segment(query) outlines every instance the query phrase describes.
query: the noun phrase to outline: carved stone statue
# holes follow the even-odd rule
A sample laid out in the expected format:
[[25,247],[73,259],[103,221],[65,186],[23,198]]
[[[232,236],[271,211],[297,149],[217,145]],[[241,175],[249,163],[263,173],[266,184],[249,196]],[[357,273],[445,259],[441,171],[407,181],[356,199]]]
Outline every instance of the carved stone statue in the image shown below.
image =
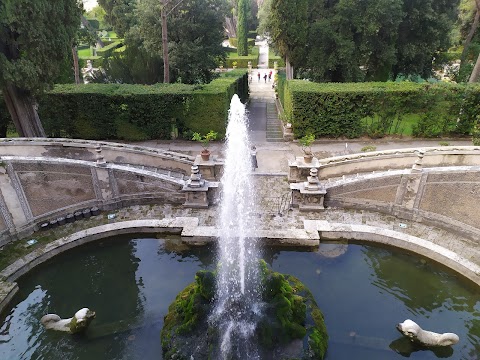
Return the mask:
[[54,314],[48,314],[42,317],[40,321],[44,325],[46,329],[50,329],[60,331],[68,332],[72,334],[81,332],[85,331],[88,327],[90,323],[95,317],[95,312],[87,308],[83,308],[78,311],[75,314],[72,318],[65,319],[61,319],[58,315]]
[[413,320],[408,319],[401,323],[397,324],[396,328],[405,336],[413,342],[426,347],[449,346],[458,343],[459,339],[458,335],[451,333],[444,333],[442,334],[424,330],[417,324]]

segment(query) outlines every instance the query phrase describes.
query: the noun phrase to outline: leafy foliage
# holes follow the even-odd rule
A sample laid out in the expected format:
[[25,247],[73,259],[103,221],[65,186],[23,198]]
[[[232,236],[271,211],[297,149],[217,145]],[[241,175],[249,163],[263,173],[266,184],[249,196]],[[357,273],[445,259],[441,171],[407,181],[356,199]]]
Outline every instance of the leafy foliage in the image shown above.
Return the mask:
[[249,6],[249,0],[238,0],[238,9],[237,32],[237,36],[238,40],[237,49],[239,56],[246,56],[248,53],[248,47],[247,43],[248,33],[248,21],[247,21]]
[[216,139],[218,134],[218,133],[212,130],[207,133],[208,134],[202,135],[200,133],[196,132],[193,133],[192,140],[197,141],[201,143],[203,148],[206,149],[208,148],[209,144],[209,142]]
[[230,72],[207,85],[197,86],[182,84],[158,84],[150,86],[119,84],[59,85],[41,97],[39,111],[43,120],[43,124],[48,136],[94,139],[122,139],[126,140],[169,139],[173,128],[178,129],[180,133],[189,134],[193,132],[206,133],[212,130],[223,136],[231,97],[237,92],[244,102],[248,94],[247,76],[245,71],[238,70]]
[[71,47],[80,23],[81,8],[74,0],[58,0],[54,1],[44,0],[3,0],[0,4],[0,89],[7,84],[12,84],[24,90],[36,92],[44,90],[51,86],[53,80],[58,74],[59,65],[71,54]]
[[432,72],[432,62],[438,53],[447,49],[449,42],[449,34],[456,17],[455,10],[460,0],[367,0],[363,1],[349,0],[313,1],[297,0],[293,3],[285,0],[267,0],[261,8],[261,13],[267,20],[261,20],[261,26],[270,32],[275,46],[282,56],[287,57],[297,70],[297,77],[310,79],[315,81],[338,82],[383,81],[394,78],[401,73],[407,75],[416,74],[428,79]]
[[[283,92],[280,87],[283,82],[279,81],[279,97],[283,100],[284,111],[288,122],[293,124],[295,136],[300,137],[312,132],[316,137],[337,137],[344,136],[350,138],[358,137],[366,133],[374,137],[385,136],[394,122],[415,113],[418,119],[413,128],[413,135],[421,137],[433,137],[449,135],[469,135],[480,110],[480,86],[476,85],[413,83],[409,82],[365,83],[353,83],[345,84],[331,83],[321,84],[297,80],[285,82]],[[368,118],[377,120],[373,122],[364,122]]]

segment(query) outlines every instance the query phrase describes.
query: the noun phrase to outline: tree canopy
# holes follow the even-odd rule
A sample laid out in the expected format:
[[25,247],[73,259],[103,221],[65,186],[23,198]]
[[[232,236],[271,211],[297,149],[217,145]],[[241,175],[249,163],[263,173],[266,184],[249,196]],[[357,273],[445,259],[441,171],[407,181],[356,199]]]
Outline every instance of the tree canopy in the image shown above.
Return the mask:
[[[222,0],[185,0],[173,2],[167,11],[168,33],[168,48],[171,82],[200,83],[209,82],[214,76],[213,70],[216,68],[219,58],[223,58],[224,52],[221,43],[223,39],[223,20],[227,10],[226,2]],[[126,50],[120,54],[115,54],[107,60],[105,68],[107,77],[117,82],[136,83],[153,83],[159,80],[158,76],[163,70],[163,66],[160,62],[163,58],[162,51],[161,10],[162,2],[157,0],[145,0],[138,2],[126,0],[117,1],[105,0],[100,0],[98,4],[112,7],[105,9],[107,14],[125,14],[125,22],[121,25],[114,21],[112,15],[106,18],[117,32],[120,27],[120,32],[124,31],[125,37]],[[125,9],[125,3],[129,3],[129,10],[134,16],[122,13],[121,9]],[[123,29],[124,24],[128,24],[128,29]],[[144,62],[144,68],[140,62]]]
[[58,67],[70,54],[72,44],[80,24],[81,6],[76,0],[1,0],[0,5],[0,87],[10,84],[14,84],[21,89],[33,91],[43,90],[51,85],[54,78],[58,73]]
[[428,77],[432,71],[432,62],[438,52],[447,49],[450,39],[449,34],[456,17],[459,0],[295,0],[294,2],[285,0],[268,0],[264,6],[269,6],[269,11],[262,9],[261,14],[268,14],[266,20],[261,20],[261,25],[270,32],[274,45],[292,64],[297,70],[298,75],[320,81],[332,81],[336,82],[374,80],[380,81],[395,77],[401,74]]
[[71,50],[80,22],[80,16],[82,12],[82,4],[74,0],[2,0],[0,4],[0,85],[6,104],[20,136],[43,136],[44,132],[35,109],[32,95],[50,87],[66,58],[71,55]]

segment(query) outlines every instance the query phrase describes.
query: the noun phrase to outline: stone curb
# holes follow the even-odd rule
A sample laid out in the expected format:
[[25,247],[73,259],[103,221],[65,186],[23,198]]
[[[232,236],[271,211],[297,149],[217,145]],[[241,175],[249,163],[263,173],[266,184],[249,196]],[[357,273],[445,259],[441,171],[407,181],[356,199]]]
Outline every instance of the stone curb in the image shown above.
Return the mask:
[[[332,223],[325,220],[304,220],[304,229],[268,230],[257,230],[251,234],[261,239],[268,244],[291,246],[304,246],[315,247],[319,245],[322,239],[351,239],[388,245],[416,253],[438,262],[459,273],[476,284],[480,286],[480,267],[472,262],[443,247],[423,239],[396,231],[367,225],[356,225],[340,223]],[[143,233],[156,233],[177,234],[183,236],[183,241],[191,245],[203,245],[214,241],[219,236],[219,230],[213,226],[199,226],[199,219],[195,217],[176,217],[176,218],[157,220],[138,220],[122,221],[98,226],[77,232],[49,243],[19,259],[0,272],[0,314],[18,290],[18,286],[14,281],[31,270],[36,266],[65,251],[89,242],[115,235],[138,232]]]

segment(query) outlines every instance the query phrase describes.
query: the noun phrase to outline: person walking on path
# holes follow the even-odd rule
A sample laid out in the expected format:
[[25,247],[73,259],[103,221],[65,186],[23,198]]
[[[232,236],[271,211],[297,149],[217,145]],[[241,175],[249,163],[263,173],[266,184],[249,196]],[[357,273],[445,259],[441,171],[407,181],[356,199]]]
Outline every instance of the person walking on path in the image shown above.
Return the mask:
[[272,70],[271,69],[268,75],[268,79],[270,83],[272,75]]
[[261,75],[259,71],[257,75],[258,77],[258,82],[260,82]]
[[267,73],[265,73],[264,78],[266,84],[267,78]]
[[257,154],[256,147],[253,145],[251,148],[250,154],[251,158],[251,163],[252,169],[254,172],[257,167],[258,169]]

